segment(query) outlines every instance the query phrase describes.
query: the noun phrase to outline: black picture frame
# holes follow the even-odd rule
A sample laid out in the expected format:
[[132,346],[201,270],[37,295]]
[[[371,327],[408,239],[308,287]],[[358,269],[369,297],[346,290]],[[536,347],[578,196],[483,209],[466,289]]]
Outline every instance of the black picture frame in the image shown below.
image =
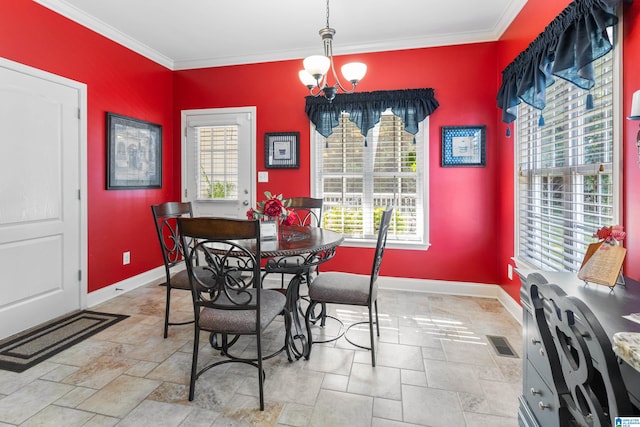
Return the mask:
[[476,126],[448,126],[442,127],[442,156],[441,167],[482,167],[486,166],[486,126],[482,125]]
[[107,190],[124,189],[145,189],[162,188],[162,126],[141,120],[113,113],[107,112],[106,117],[107,170],[106,185]]
[[299,157],[299,142],[300,132],[276,132],[274,133],[265,133],[264,137],[265,149],[265,168],[271,169],[276,168],[300,168]]

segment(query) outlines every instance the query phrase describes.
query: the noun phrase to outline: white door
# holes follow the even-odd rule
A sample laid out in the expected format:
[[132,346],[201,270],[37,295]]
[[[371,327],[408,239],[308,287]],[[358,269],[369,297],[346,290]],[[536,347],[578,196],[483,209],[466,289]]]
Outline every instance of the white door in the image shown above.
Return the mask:
[[255,107],[188,110],[182,112],[183,145],[182,150],[182,175],[183,201],[191,201],[195,215],[237,218],[246,218],[246,212],[254,203],[256,128],[255,121],[256,111]]
[[4,338],[72,311],[80,309],[87,297],[80,290],[85,282],[80,278],[82,247],[81,220],[84,214],[80,199],[81,193],[81,142],[86,135],[79,116],[86,103],[86,89],[84,85],[12,62],[0,59],[0,270],[2,277],[0,284],[0,339]]

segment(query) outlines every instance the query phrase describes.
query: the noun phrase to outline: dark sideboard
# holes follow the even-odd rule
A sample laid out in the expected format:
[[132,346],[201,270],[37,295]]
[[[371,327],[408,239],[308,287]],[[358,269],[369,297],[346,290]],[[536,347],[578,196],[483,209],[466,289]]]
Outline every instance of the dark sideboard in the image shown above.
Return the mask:
[[[625,391],[628,395],[631,406],[626,406],[628,414],[612,414],[616,416],[637,416],[640,405],[640,372],[618,358],[614,358],[614,366],[618,364],[622,380],[615,381],[608,378],[621,378],[614,375],[610,377],[606,367],[606,354],[612,347],[612,337],[617,332],[640,332],[640,324],[623,318],[627,314],[640,312],[640,283],[626,278],[626,286],[618,285],[612,288],[596,284],[586,284],[573,273],[546,272],[517,268],[522,284],[520,293],[523,310],[523,391],[519,399],[519,425],[529,427],[546,427],[576,425],[566,405],[567,389],[585,389],[570,379],[565,381],[565,376],[570,377],[583,367],[571,365],[570,359],[579,359],[580,348],[566,351],[573,344],[584,339],[594,346],[595,332],[587,332],[580,326],[580,335],[573,341],[558,331],[557,327],[548,328],[547,320],[564,310],[554,306],[552,299],[541,298],[536,291],[546,292],[561,303],[565,301],[573,307],[588,307],[583,315],[576,313],[576,325],[582,324],[580,317],[590,318],[592,313],[595,318],[602,336],[595,349],[584,351],[592,362],[593,370],[600,379],[590,386],[598,396],[600,390],[615,388]],[[558,341],[567,341],[565,347],[557,346]],[[547,315],[541,315],[546,310]]]

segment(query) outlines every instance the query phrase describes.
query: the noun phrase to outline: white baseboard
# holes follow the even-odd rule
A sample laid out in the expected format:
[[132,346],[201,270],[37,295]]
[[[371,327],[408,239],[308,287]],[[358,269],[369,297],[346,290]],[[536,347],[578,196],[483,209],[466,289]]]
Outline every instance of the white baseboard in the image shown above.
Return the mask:
[[165,272],[164,265],[156,268],[105,287],[87,294],[87,307],[90,308],[137,288],[156,282],[161,283],[165,281]]
[[513,317],[520,323],[522,322],[522,309],[518,302],[516,301],[498,285],[494,284],[489,284],[466,282],[458,282],[408,278],[387,277],[379,276],[378,281],[378,285],[380,289],[400,290],[403,291],[432,293],[467,296],[490,298],[494,298],[498,300]]
[[[433,293],[490,298],[496,298],[514,318],[521,323],[522,319],[522,307],[498,285],[466,282],[459,282],[379,276],[378,285],[380,289]],[[87,306],[92,307],[131,290],[156,282],[160,283],[165,280],[165,272],[164,267],[159,267],[90,293],[87,297]],[[276,284],[276,280],[267,276],[267,280],[272,279]],[[278,276],[277,283],[281,281]]]

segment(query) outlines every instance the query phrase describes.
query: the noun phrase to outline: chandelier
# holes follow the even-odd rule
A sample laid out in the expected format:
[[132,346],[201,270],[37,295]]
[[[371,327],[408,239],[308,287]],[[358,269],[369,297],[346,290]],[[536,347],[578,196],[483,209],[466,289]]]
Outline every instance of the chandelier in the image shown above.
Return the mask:
[[[353,93],[358,83],[364,76],[367,70],[366,64],[359,62],[347,63],[341,67],[342,74],[345,79],[351,83],[351,89],[345,89],[338,77],[334,65],[332,45],[333,37],[337,31],[329,26],[329,0],[327,0],[326,13],[326,27],[319,31],[324,47],[324,55],[312,55],[303,60],[304,70],[299,70],[299,77],[301,81],[309,90],[312,96],[316,97],[322,95],[330,102],[335,98],[336,93],[340,90],[345,93]],[[335,82],[333,85],[329,85],[329,69]]]

